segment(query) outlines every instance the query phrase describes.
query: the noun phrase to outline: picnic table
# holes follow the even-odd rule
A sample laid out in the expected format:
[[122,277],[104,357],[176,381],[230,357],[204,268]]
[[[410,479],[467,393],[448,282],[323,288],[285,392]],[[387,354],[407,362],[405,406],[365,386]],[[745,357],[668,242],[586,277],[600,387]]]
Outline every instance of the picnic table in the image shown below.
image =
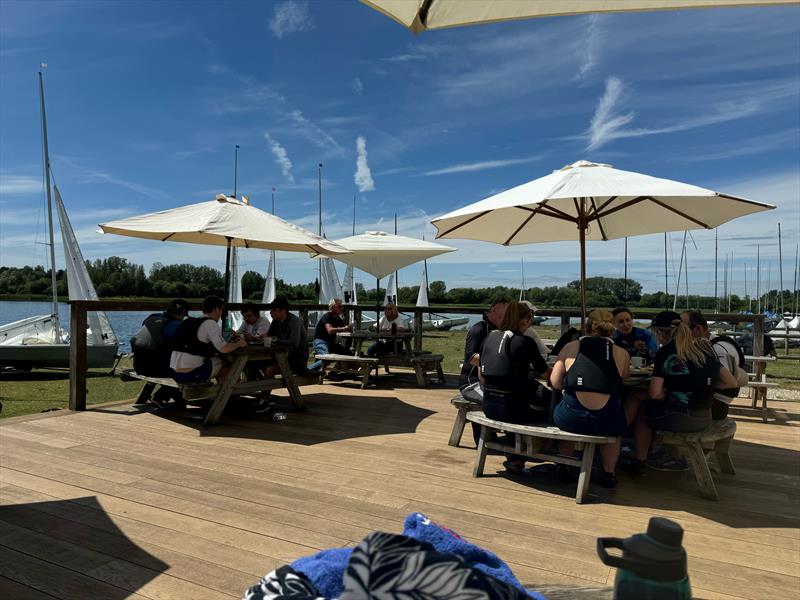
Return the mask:
[[393,334],[389,331],[379,331],[357,330],[352,332],[345,332],[337,333],[337,335],[343,338],[352,340],[352,345],[353,351],[356,356],[362,356],[362,349],[365,341],[373,342],[379,340],[383,340],[393,344],[395,349],[395,354],[400,354],[399,350],[402,348],[405,354],[410,357],[414,355],[411,343],[414,337],[413,332],[400,332]]
[[777,387],[777,384],[767,382],[766,373],[767,363],[774,362],[778,359],[772,356],[757,356],[745,355],[745,361],[751,363],[753,370],[749,375],[753,378],[747,385],[752,389],[752,408],[756,409],[760,399],[762,403],[762,421],[767,422],[767,398],[768,390],[773,387]]

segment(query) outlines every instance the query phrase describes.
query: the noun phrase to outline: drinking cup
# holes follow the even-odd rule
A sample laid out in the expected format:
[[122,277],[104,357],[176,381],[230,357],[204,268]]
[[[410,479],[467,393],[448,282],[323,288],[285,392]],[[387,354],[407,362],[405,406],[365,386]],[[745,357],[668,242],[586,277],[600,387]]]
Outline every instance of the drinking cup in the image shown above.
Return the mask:
[[264,347],[266,348],[270,348],[272,344],[272,339],[270,336],[266,336],[263,341]]
[[643,357],[634,356],[630,358],[630,363],[633,368],[637,368],[637,369],[641,368],[645,365],[645,361]]

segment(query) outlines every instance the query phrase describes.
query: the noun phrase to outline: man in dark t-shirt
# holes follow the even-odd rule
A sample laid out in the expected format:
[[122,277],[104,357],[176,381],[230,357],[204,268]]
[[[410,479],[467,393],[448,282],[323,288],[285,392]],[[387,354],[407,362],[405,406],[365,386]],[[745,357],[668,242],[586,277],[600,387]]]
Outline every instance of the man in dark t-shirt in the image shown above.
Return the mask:
[[[344,321],[342,317],[343,309],[342,299],[335,298],[329,301],[329,312],[325,313],[319,320],[316,327],[313,343],[314,349],[314,354],[352,354],[348,349],[336,342],[336,333],[347,332],[352,331],[352,327]],[[321,366],[321,361],[317,361],[309,366],[309,370],[318,370]]]

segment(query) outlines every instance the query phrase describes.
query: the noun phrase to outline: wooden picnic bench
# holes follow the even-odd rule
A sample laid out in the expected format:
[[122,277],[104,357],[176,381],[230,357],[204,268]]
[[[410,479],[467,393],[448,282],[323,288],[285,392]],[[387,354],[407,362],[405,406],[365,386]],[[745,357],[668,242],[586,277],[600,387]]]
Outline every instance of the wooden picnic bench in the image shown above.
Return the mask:
[[737,428],[736,422],[727,416],[724,420],[714,421],[705,431],[690,433],[679,433],[663,431],[657,431],[656,435],[662,445],[678,447],[679,451],[685,455],[695,476],[701,495],[705,498],[718,501],[718,495],[707,460],[706,451],[713,452],[720,471],[726,474],[735,474],[734,466],[730,456],[730,446]]
[[417,383],[420,387],[427,387],[427,375],[431,373],[436,375],[440,383],[445,383],[445,379],[442,364],[444,356],[439,354],[424,353],[415,353],[410,356],[402,354],[389,354],[377,357],[378,363],[384,367],[388,373],[390,366],[401,367],[408,367],[413,369],[416,375]]
[[768,362],[773,362],[777,360],[775,357],[767,356],[745,356],[745,361],[750,363],[754,371],[747,374],[753,379],[746,384],[751,390],[752,408],[757,410],[758,401],[761,400],[762,408],[762,419],[766,424],[768,415],[767,411],[768,390],[779,386],[774,383],[767,382],[766,369]]
[[315,355],[315,359],[321,362],[320,373],[319,371],[318,382],[322,384],[326,374],[330,367],[335,364],[354,367],[362,378],[361,389],[365,389],[369,381],[370,375],[373,368],[377,370],[378,360],[377,358],[328,353]]
[[[563,431],[556,427],[513,424],[490,419],[481,411],[471,411],[466,414],[467,420],[480,425],[481,431],[473,473],[474,478],[483,474],[487,450],[492,449],[507,453],[522,455],[529,458],[574,466],[580,469],[576,494],[576,503],[583,503],[588,491],[594,456],[595,447],[600,444],[614,443],[617,438],[611,437],[582,435]],[[545,440],[567,441],[575,444],[575,450],[582,450],[581,460],[556,454],[541,453]],[[515,443],[513,447],[500,442],[488,441],[489,432],[506,432],[515,434]]]
[[466,399],[460,393],[451,399],[451,404],[457,409],[457,413],[448,443],[451,446],[458,447],[467,421],[467,413],[474,411],[479,411],[483,409],[480,403]]
[[[157,378],[140,375],[131,369],[122,371],[119,377],[125,381],[139,380],[147,382],[138,398],[137,403],[148,397],[157,384],[180,389],[185,400],[195,400],[205,398],[215,398],[204,420],[204,425],[211,425],[218,421],[224,410],[231,395],[238,394],[252,394],[274,389],[284,388],[288,390],[293,406],[297,409],[303,409],[305,404],[299,389],[300,385],[313,385],[318,383],[318,375],[294,375],[287,359],[288,348],[266,348],[259,345],[235,351],[230,354],[234,359],[227,376],[221,385],[209,382],[199,383],[180,383],[171,378]],[[248,381],[239,381],[247,362],[252,361],[275,360],[279,369],[278,377],[271,379]]]

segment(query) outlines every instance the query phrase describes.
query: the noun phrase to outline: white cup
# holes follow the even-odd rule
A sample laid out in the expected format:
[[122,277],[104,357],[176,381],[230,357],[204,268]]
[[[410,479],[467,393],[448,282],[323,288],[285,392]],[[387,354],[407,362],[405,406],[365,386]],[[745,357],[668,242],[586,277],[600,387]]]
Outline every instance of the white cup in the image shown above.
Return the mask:
[[268,336],[264,338],[263,343],[265,348],[270,348],[272,344],[272,338],[269,336]]
[[642,368],[645,364],[645,359],[641,357],[635,356],[634,356],[630,358],[630,363],[633,368]]

